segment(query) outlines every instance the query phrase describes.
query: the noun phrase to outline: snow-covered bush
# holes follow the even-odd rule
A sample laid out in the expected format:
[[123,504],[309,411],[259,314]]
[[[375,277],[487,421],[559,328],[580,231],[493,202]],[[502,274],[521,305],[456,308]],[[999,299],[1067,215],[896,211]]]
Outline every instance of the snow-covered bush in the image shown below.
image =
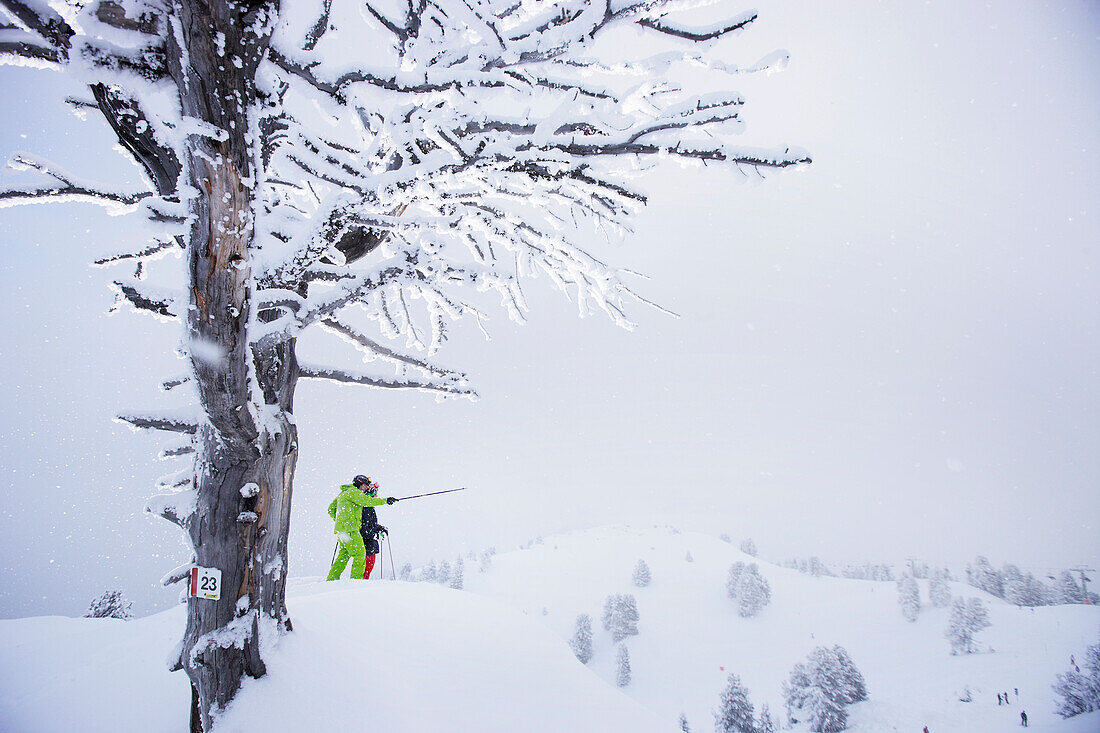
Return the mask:
[[629,636],[638,634],[637,625],[639,618],[635,596],[628,594],[613,594],[608,596],[605,602],[602,619],[604,629],[611,632],[613,640],[617,642]]
[[844,648],[838,645],[831,648],[818,647],[810,654],[807,662],[796,664],[783,686],[783,693],[790,722],[797,722],[796,714],[809,721],[811,730],[817,733],[835,733],[847,727],[846,705],[866,700],[868,695],[865,680]]
[[898,591],[898,602],[901,607],[903,617],[908,621],[915,622],[919,614],[921,605],[920,600],[919,588],[916,581],[913,577],[906,575],[899,580],[897,585]]
[[108,590],[92,601],[84,617],[89,618],[112,618],[128,620],[133,618],[132,607],[132,602],[126,600],[121,590]]
[[929,584],[929,600],[933,607],[939,608],[948,606],[951,602],[951,596],[950,589],[948,585],[948,578],[946,570],[937,570],[930,579]]
[[770,601],[770,586],[765,578],[759,573],[758,566],[754,563],[747,565],[742,562],[737,562],[730,566],[726,587],[728,596],[738,602],[738,614],[745,618],[757,615]]
[[715,712],[715,733],[755,733],[754,709],[749,697],[748,691],[741,682],[739,675],[730,673],[727,683],[721,694],[718,708]]
[[951,643],[952,654],[965,653],[974,653],[973,645],[974,635],[991,625],[986,609],[979,598],[973,597],[968,600],[959,597],[954,599],[947,629],[945,635]]
[[1100,710],[1100,642],[1087,648],[1084,660],[1085,673],[1075,670],[1057,674],[1053,689],[1060,699],[1055,711],[1065,719],[1079,714]]
[[577,618],[574,633],[570,641],[570,646],[577,659],[586,665],[591,659],[593,654],[592,641],[593,643],[591,617],[587,614],[580,614]]
[[650,569],[644,560],[639,559],[633,571],[632,579],[635,586],[640,588],[648,586],[651,581]]
[[413,570],[411,563],[406,562],[402,567],[399,573],[399,579],[405,581],[410,580]]
[[617,654],[617,665],[616,682],[619,687],[624,687],[630,683],[631,679],[631,669],[628,651],[624,644],[619,644]]
[[752,538],[747,538],[740,544],[740,550],[744,553],[753,557],[757,557],[758,553],[757,547]]

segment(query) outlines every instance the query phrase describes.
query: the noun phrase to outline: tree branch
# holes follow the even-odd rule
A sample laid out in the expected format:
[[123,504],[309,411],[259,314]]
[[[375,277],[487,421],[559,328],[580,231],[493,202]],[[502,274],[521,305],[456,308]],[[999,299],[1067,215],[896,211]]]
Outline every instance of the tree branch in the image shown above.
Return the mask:
[[698,42],[720,37],[729,33],[740,30],[748,26],[758,18],[758,14],[751,12],[733,24],[716,29],[704,31],[693,31],[662,24],[649,18],[642,18],[635,22],[639,25],[666,35]]
[[119,415],[116,420],[124,422],[138,429],[151,429],[169,432],[192,434],[197,433],[198,423],[172,417],[141,416],[135,415]]
[[477,397],[476,393],[472,390],[451,384],[426,381],[422,382],[413,380],[393,380],[322,367],[315,367],[302,365],[300,377],[310,379],[321,379],[385,389],[416,389],[456,396]]
[[459,380],[465,380],[467,375],[447,370],[405,354],[400,354],[369,338],[348,326],[332,318],[321,319],[322,326],[361,346],[374,355],[384,359],[415,367],[444,378]]

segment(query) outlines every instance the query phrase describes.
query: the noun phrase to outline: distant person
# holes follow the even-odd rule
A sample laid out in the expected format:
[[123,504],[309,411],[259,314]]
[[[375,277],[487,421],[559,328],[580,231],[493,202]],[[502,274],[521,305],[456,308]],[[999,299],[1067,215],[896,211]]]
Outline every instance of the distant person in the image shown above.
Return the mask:
[[1028,719],[1026,711],[1021,711],[1020,718],[1021,716],[1021,726],[1028,727]]
[[1009,697],[1006,691],[1003,694],[1005,705],[1009,704]]
[[[351,578],[360,579],[365,578],[366,568],[366,548],[360,530],[362,523],[362,508],[396,503],[394,497],[380,498],[376,496],[378,488],[366,475],[357,475],[351,484],[341,486],[339,493],[328,508],[329,516],[335,520],[334,532],[337,536],[338,548],[326,580],[337,580],[351,559]],[[373,488],[373,495],[368,493]]]
[[1014,688],[1014,694],[1018,701],[1019,695],[1018,688]]
[[1002,698],[1002,696],[999,692],[997,696],[998,698],[998,704],[1000,707],[1003,703]]
[[928,727],[926,726],[924,726],[923,731],[923,733],[930,733]]

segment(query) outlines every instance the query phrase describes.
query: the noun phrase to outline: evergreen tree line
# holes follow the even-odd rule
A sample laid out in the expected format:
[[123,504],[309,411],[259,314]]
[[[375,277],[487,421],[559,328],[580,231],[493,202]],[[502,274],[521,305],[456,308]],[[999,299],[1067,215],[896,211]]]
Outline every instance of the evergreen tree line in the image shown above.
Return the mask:
[[1041,606],[1100,602],[1100,596],[1094,593],[1086,593],[1084,588],[1069,570],[1064,571],[1056,578],[1050,577],[1048,582],[1037,578],[1031,573],[1025,573],[1014,564],[1006,563],[1001,570],[996,570],[985,556],[977,556],[974,562],[967,565],[966,574],[967,584],[1019,606]]

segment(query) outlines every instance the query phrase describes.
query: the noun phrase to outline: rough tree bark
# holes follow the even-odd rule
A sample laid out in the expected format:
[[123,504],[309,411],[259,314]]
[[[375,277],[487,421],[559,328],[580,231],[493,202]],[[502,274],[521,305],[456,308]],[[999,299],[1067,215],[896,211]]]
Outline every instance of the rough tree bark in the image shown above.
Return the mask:
[[290,624],[285,609],[285,569],[282,564],[288,537],[293,475],[297,456],[297,431],[290,417],[299,372],[293,339],[250,345],[248,324],[256,306],[251,293],[254,174],[248,112],[256,96],[255,71],[263,57],[278,8],[274,2],[242,4],[180,0],[176,32],[169,36],[169,72],[178,87],[183,115],[200,123],[184,148],[183,176],[193,191],[188,248],[190,298],[186,319],[195,381],[205,419],[196,431],[194,482],[197,510],[185,523],[200,566],[221,569],[223,590],[220,600],[189,599],[187,624],[179,662],[193,682],[192,730],[209,730],[213,716],[235,696],[245,675],[257,677],[266,673],[259,649],[261,626],[274,623]]

